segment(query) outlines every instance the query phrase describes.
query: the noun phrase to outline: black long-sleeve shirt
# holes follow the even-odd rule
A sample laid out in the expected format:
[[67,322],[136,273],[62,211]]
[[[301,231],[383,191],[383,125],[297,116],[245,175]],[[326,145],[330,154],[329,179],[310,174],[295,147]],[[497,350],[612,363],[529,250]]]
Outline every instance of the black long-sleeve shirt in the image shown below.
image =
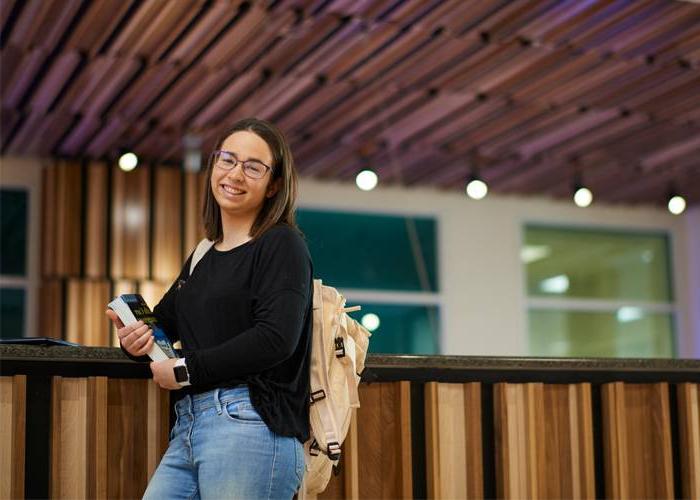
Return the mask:
[[191,256],[186,262],[178,278],[154,309],[155,315],[172,341],[181,341],[192,385],[177,392],[182,394],[202,392],[217,387],[226,387],[242,383],[248,384],[253,405],[271,430],[280,435],[297,437],[302,443],[309,437],[309,369],[311,345],[313,280],[310,255],[302,236],[293,228],[280,224],[270,229],[257,238],[228,251],[219,251],[212,247],[199,262],[190,277],[189,272]]

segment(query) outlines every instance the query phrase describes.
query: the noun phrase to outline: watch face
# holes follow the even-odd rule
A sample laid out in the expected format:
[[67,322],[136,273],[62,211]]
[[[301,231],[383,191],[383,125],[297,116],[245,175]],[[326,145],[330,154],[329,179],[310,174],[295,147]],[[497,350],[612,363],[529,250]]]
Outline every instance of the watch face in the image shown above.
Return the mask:
[[175,366],[174,369],[175,380],[178,382],[183,382],[187,381],[188,377],[187,370],[185,366]]

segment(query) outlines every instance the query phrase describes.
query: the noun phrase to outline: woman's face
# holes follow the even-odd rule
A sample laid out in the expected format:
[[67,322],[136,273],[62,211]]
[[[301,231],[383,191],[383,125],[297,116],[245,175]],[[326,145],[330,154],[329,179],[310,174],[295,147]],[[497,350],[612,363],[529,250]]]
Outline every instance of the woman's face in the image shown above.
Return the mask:
[[[213,195],[222,212],[237,217],[257,217],[267,197],[276,195],[277,187],[272,181],[271,170],[265,169],[264,175],[259,179],[254,179],[244,174],[241,162],[249,160],[255,160],[272,167],[273,158],[269,147],[263,139],[251,131],[237,131],[227,137],[222,144],[220,150],[235,154],[239,161],[232,169],[228,170],[216,163],[212,168],[210,183]],[[219,162],[223,165],[231,166],[230,159],[227,163]]]

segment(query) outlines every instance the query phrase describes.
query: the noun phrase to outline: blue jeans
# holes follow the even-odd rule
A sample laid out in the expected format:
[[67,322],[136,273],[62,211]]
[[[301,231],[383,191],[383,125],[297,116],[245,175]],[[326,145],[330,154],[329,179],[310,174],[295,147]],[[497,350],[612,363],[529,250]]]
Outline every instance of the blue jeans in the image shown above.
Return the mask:
[[252,406],[246,385],[228,389],[216,389],[192,396],[186,396],[175,404],[177,419],[171,432],[169,446],[147,487],[144,498],[149,499],[259,499],[290,499],[300,486],[304,471],[304,447],[296,438],[279,436],[270,430]]

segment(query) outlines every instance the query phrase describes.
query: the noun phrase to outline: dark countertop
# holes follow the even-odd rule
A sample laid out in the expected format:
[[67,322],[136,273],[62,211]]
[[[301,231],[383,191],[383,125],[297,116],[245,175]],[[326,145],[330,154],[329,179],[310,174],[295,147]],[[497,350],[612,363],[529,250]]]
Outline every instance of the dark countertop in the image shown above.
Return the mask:
[[[389,380],[440,381],[462,381],[477,380],[489,382],[505,381],[522,382],[532,381],[553,382],[598,381],[602,382],[617,380],[646,382],[655,380],[680,381],[700,381],[700,360],[683,359],[591,358],[544,358],[522,357],[457,356],[376,355],[368,355],[363,380],[368,382]],[[28,373],[59,374],[66,376],[105,375],[111,376],[142,377],[151,375],[146,363],[136,363],[130,360],[117,348],[103,347],[45,346],[2,344],[0,348],[0,374]]]

